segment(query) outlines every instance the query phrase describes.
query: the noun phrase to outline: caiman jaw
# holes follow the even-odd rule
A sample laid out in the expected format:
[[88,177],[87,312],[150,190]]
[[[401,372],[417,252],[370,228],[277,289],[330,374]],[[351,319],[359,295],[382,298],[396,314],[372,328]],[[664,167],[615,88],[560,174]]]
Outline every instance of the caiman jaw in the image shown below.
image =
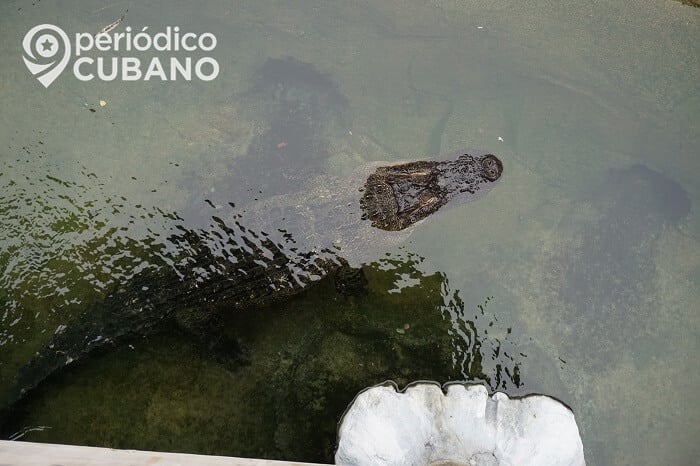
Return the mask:
[[502,165],[499,159],[491,154],[480,157],[464,154],[454,161],[419,161],[398,165],[381,167],[368,177],[360,203],[363,213],[363,218],[371,221],[373,226],[388,231],[402,230],[429,216],[446,204],[455,196],[461,193],[474,194],[482,185],[496,181],[502,174]]

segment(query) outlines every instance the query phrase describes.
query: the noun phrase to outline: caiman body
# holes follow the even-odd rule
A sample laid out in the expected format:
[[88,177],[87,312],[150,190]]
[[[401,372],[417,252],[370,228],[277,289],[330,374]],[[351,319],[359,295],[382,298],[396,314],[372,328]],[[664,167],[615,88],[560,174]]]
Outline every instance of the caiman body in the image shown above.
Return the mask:
[[3,400],[5,407],[11,406],[53,373],[97,348],[131,335],[145,334],[165,319],[174,317],[197,336],[218,356],[239,353],[238,345],[217,332],[217,315],[221,312],[270,304],[298,293],[323,277],[341,268],[358,267],[377,258],[380,251],[403,240],[416,224],[442,208],[471,200],[487,192],[502,174],[502,163],[493,155],[459,152],[445,156],[447,160],[432,160],[392,164],[370,163],[347,177],[318,176],[304,191],[269,198],[244,211],[221,217],[213,216],[210,227],[194,230],[179,225],[179,232],[168,238],[170,247],[177,251],[159,266],[147,268],[109,294],[106,299],[58,331],[30,362],[21,368],[12,387]]

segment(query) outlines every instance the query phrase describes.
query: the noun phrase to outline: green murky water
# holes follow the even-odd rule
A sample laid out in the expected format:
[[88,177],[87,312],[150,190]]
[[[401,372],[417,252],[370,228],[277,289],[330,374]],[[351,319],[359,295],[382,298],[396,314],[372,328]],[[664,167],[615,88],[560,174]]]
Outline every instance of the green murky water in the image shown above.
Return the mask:
[[[264,197],[303,188],[310,174],[343,174],[362,161],[406,159],[468,147],[497,153],[506,166],[503,180],[485,198],[439,214],[420,225],[402,244],[389,246],[364,270],[369,284],[363,294],[349,298],[336,293],[331,279],[281,304],[231,314],[221,325],[251,353],[249,365],[223,365],[174,325],[166,322],[149,335],[107,347],[53,377],[30,396],[8,430],[29,429],[26,440],[290,459],[330,461],[338,418],[357,390],[384,381],[475,379],[513,395],[540,391],[563,400],[575,411],[589,464],[688,464],[698,457],[698,312],[700,272],[700,218],[698,214],[700,158],[699,10],[678,3],[648,0],[640,3],[470,2],[223,2],[134,5],[127,2],[5,2],[0,8],[0,268],[0,385],[6,390],[17,371],[53,335],[137,271],[162,259],[161,239],[178,223],[197,229],[213,214],[208,203],[253,204]],[[21,38],[35,24],[51,22],[70,32],[97,32],[130,9],[121,26],[162,28],[168,25],[216,34],[220,74],[213,82],[81,82],[65,73],[46,90],[30,75],[21,60]],[[286,81],[277,81],[264,71],[286,56],[305,66],[283,69]]]

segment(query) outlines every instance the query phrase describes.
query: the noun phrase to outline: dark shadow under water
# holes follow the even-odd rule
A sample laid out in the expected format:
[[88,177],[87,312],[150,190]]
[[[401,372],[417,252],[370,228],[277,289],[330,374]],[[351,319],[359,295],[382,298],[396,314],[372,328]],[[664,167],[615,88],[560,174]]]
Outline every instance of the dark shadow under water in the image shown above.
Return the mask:
[[[232,154],[226,166],[221,167],[221,173],[225,173],[226,179],[218,180],[216,194],[210,193],[211,181],[209,175],[193,173],[185,183],[194,195],[189,203],[194,210],[206,200],[215,204],[236,200],[236,205],[244,205],[254,200],[299,191],[312,179],[322,173],[329,154],[329,140],[341,134],[341,128],[348,119],[348,103],[331,76],[321,72],[312,64],[288,58],[269,58],[252,74],[249,91],[234,97],[236,105],[244,109],[241,114],[255,123],[256,131],[245,154]],[[193,216],[183,211],[183,217]]]
[[[444,274],[423,275],[418,269],[415,260],[387,260],[364,267],[368,286],[355,297],[338,294],[332,277],[325,278],[319,285],[284,303],[227,314],[221,327],[250,351],[250,363],[231,368],[216,362],[206,348],[198,344],[174,325],[164,323],[148,337],[133,336],[114,348],[106,348],[54,376],[27,399],[6,434],[37,426],[51,427],[44,430],[27,432],[24,440],[130,448],[311,461],[332,462],[335,445],[336,426],[346,406],[360,390],[389,379],[402,385],[417,380],[467,380],[485,382],[494,390],[519,386],[519,360],[500,353],[500,341],[488,337],[488,325],[475,324],[477,317],[489,316],[490,300],[474,309],[466,309],[457,292],[451,290]],[[450,316],[456,309],[473,320],[455,322]],[[484,367],[498,367],[494,373],[484,373]]]
[[574,240],[550,263],[554,274],[551,286],[566,305],[563,309],[567,322],[574,322],[579,330],[572,334],[571,348],[584,349],[586,365],[606,365],[606,354],[641,344],[639,340],[653,334],[653,315],[660,310],[655,309],[655,290],[657,243],[664,230],[677,227],[690,212],[690,200],[684,189],[672,179],[643,165],[635,165],[628,168],[610,170],[597,188],[582,199],[582,205],[597,217],[595,221],[581,220],[578,208],[562,224],[563,229],[575,229]]

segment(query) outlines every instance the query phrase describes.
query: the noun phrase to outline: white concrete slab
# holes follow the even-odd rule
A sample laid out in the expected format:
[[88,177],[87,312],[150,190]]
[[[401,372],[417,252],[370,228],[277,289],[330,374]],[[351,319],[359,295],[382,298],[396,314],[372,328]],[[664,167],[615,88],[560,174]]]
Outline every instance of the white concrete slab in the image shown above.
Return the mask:
[[309,465],[313,463],[304,463],[230,457],[128,450],[53,444],[46,444],[15,441],[0,441],[0,466],[155,466],[296,466]]
[[437,464],[495,466],[585,466],[583,447],[573,413],[563,404],[550,397],[538,395],[512,399],[502,393],[489,394],[483,385],[449,384],[445,393],[439,385],[432,383],[417,383],[400,392],[392,385],[372,387],[358,395],[344,416],[339,429],[339,446],[335,458],[336,464],[348,466],[420,466]]

